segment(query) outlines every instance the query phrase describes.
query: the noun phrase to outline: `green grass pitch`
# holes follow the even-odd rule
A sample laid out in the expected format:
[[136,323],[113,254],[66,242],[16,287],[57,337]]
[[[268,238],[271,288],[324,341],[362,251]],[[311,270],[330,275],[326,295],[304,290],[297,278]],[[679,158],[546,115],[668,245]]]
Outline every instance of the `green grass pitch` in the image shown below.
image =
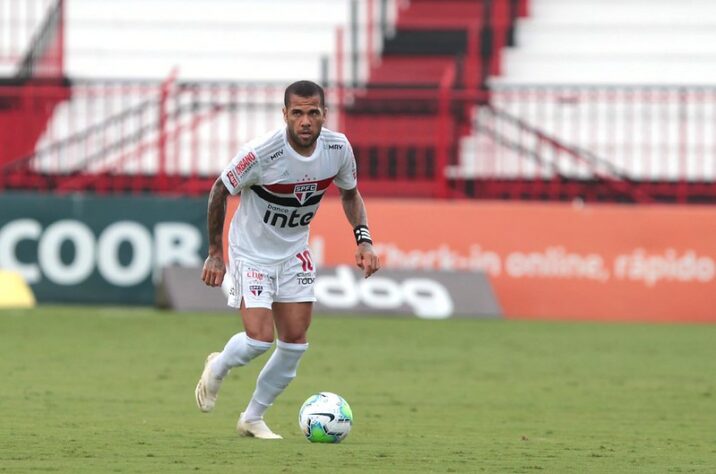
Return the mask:
[[[310,332],[310,346],[295,380],[266,415],[267,423],[286,438],[280,442],[239,438],[233,429],[239,412],[244,408],[266,354],[247,367],[233,370],[225,382],[214,413],[199,413],[192,393],[208,352],[220,349],[229,336],[241,329],[237,316],[210,314],[176,314],[144,309],[82,307],[41,307],[31,311],[0,311],[0,472],[112,473],[121,472],[389,473],[393,472],[622,473],[716,472],[716,325],[650,325],[458,320],[434,321],[356,317],[316,317]],[[339,393],[350,402],[356,420],[350,436],[340,445],[312,445],[304,439],[297,425],[297,410],[310,394],[324,390]]]

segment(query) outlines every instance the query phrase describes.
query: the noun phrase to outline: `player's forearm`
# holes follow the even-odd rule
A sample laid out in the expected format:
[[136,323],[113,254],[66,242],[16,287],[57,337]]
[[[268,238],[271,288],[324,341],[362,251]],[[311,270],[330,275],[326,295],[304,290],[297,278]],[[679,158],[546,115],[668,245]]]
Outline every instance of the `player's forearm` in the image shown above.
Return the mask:
[[357,189],[346,191],[342,191],[341,194],[342,206],[347,219],[353,228],[360,225],[367,226],[367,214],[363,199]]
[[217,179],[211,189],[208,202],[208,216],[207,220],[209,245],[209,256],[223,256],[223,230],[226,211],[226,199],[228,195],[228,191],[221,179]]

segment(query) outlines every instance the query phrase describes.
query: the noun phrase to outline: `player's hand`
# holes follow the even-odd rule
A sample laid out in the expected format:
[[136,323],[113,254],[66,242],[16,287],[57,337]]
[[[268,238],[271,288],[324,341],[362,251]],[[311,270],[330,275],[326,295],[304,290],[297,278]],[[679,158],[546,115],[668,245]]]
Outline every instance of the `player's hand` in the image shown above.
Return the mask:
[[205,260],[202,273],[202,280],[206,285],[214,287],[221,286],[226,272],[225,265],[221,256],[210,256]]
[[362,243],[357,246],[355,257],[357,266],[363,270],[364,278],[367,278],[380,269],[380,262],[379,258],[375,253],[371,244],[367,243]]

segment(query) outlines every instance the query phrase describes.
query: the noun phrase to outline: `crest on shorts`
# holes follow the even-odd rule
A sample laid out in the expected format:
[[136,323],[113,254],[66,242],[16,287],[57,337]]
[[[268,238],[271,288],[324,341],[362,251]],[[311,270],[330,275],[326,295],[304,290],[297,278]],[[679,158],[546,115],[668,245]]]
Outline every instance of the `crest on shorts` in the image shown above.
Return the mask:
[[308,183],[304,184],[296,184],[294,187],[294,195],[301,205],[303,205],[309,197],[310,198],[317,190],[317,183]]
[[260,296],[263,290],[263,286],[261,285],[250,285],[249,288],[250,292],[255,296]]

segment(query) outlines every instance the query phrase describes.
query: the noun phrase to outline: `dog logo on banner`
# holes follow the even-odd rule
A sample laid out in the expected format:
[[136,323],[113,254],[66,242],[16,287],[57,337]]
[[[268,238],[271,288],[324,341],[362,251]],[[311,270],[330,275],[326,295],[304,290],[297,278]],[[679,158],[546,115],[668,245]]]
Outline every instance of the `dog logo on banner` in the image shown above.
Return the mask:
[[303,205],[317,190],[317,183],[309,183],[307,184],[299,184],[295,185],[294,190],[294,195],[301,205]]

